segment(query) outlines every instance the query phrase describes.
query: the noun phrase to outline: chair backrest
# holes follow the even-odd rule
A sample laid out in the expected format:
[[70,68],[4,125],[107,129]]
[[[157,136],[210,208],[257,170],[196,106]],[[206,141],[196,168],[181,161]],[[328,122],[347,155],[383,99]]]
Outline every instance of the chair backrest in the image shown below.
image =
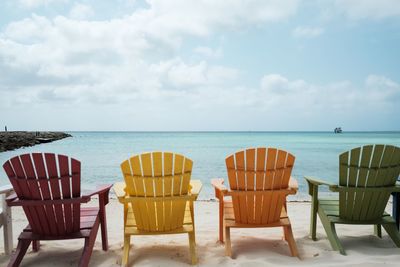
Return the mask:
[[400,171],[400,148],[389,145],[368,145],[361,147],[355,148],[340,155],[339,160],[339,186],[342,187],[339,194],[340,201],[339,210],[339,216],[343,219],[357,221],[370,221],[380,219],[383,214],[391,193],[389,190],[381,190],[385,187],[390,187],[394,186],[399,175]]
[[[3,167],[17,195],[20,200],[63,200],[80,197],[81,191],[80,181],[81,169],[81,165],[79,161],[64,155],[57,155],[50,153],[33,153],[16,156],[4,163]],[[28,220],[33,233],[49,236],[63,236],[80,230],[80,204],[71,204],[59,204],[23,206],[24,211]]]
[[293,155],[285,151],[274,148],[252,148],[237,152],[226,158],[226,163],[233,204],[235,219],[236,223],[251,224],[266,224],[278,221],[288,193],[288,185],[295,159]]
[[133,156],[121,164],[121,169],[125,180],[126,186],[125,190],[128,196],[135,197],[131,204],[132,206],[137,226],[139,230],[148,231],[170,231],[182,227],[184,219],[185,210],[188,198],[189,187],[193,163],[191,160],[181,155],[168,152],[151,152]]

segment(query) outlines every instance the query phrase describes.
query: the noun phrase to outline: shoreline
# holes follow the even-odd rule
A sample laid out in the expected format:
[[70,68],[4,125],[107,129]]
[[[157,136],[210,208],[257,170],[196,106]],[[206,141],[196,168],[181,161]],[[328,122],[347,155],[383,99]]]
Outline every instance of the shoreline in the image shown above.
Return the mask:
[[19,131],[2,131],[0,134],[0,152],[12,151],[13,150],[25,147],[30,147],[35,145],[44,143],[48,143],[63,139],[68,137],[72,137],[72,135],[62,132],[43,132],[35,131],[37,132]]

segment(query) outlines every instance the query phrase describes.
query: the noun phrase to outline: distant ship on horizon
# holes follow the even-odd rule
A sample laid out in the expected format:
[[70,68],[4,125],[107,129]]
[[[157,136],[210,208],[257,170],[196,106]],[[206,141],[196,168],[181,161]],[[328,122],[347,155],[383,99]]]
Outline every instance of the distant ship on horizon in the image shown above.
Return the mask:
[[342,133],[342,131],[341,127],[338,127],[334,129],[334,133]]

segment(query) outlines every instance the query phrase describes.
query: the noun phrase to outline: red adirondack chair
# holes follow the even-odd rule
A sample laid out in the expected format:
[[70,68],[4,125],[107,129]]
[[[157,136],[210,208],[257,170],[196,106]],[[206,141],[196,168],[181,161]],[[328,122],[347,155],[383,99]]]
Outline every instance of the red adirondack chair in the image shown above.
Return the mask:
[[[103,186],[92,192],[85,194],[81,194],[81,165],[78,160],[62,155],[57,155],[49,153],[34,153],[20,155],[12,158],[5,163],[3,167],[16,193],[7,198],[8,206],[22,206],[29,223],[18,238],[18,245],[10,260],[8,266],[19,266],[31,242],[34,251],[39,250],[40,240],[53,240],[85,238],[83,253],[78,266],[88,266],[99,227],[101,225],[103,251],[108,249],[105,206],[108,202],[108,196],[111,185]],[[96,194],[99,198],[99,208],[95,207],[85,208],[80,204],[89,202],[91,197]]]

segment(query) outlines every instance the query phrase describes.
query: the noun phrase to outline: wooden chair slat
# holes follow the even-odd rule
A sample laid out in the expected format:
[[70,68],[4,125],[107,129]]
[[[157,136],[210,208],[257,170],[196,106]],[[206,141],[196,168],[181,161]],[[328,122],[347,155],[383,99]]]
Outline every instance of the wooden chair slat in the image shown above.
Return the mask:
[[[32,194],[30,191],[29,186],[27,182],[26,176],[23,169],[21,162],[20,157],[15,157],[11,159],[10,158],[11,165],[14,170],[17,177],[25,177],[21,179],[15,179],[18,185],[22,192],[22,197],[25,198],[31,198],[32,200]],[[40,222],[39,216],[37,212],[35,207],[24,207],[24,211],[27,213],[29,223],[31,224],[32,229],[33,229],[42,235],[43,231],[42,226]],[[32,220],[29,221],[29,217]]]
[[[60,174],[61,179],[61,186],[62,198],[64,199],[68,199],[72,198],[71,189],[71,178],[69,177],[70,173],[69,166],[69,158],[63,155],[58,155],[59,176]],[[64,219],[65,223],[66,233],[70,233],[73,232],[73,221],[76,220],[80,221],[80,218],[75,218],[72,213],[72,204],[63,204],[64,214]]]
[[[39,188],[39,184],[37,182],[37,177],[34,168],[32,160],[30,154],[24,154],[20,156],[20,157],[23,168],[26,176],[26,180],[31,194],[32,199],[37,200],[43,200],[42,195]],[[47,235],[51,235],[52,233],[47,220],[47,213],[44,206],[39,206],[34,208],[37,215],[42,229],[42,234]]]
[[[39,182],[43,200],[51,200],[52,198],[51,196],[49,183],[47,177],[44,161],[42,153],[32,153],[32,156],[36,171],[36,174]],[[49,206],[45,206],[46,214],[49,224],[50,231],[52,235],[56,235],[59,234],[58,231],[56,224],[56,218],[55,214],[54,207],[53,205],[47,205]]]
[[[61,194],[60,187],[58,179],[55,178],[59,176],[58,175],[55,154],[47,153],[44,154],[45,158],[45,161],[47,169],[52,195],[52,199],[61,199]],[[65,225],[63,211],[63,205],[59,204],[61,205],[54,205],[54,208],[57,221],[57,227],[59,234],[64,235],[66,234],[66,230]]]
[[[367,183],[367,178],[369,170],[368,170],[371,159],[373,148],[372,144],[368,146],[364,146],[362,150],[361,160],[360,161],[360,166],[364,168],[359,170],[358,178],[356,187],[362,187],[360,188],[366,187]],[[361,220],[361,211],[366,208],[366,209],[369,207],[364,205],[366,201],[363,201],[365,196],[370,197],[365,193],[367,192],[362,192],[360,193],[356,193],[354,202],[355,204],[352,216],[351,218],[354,220]]]
[[[263,190],[265,178],[265,171],[264,173],[266,166],[266,148],[257,148],[257,159],[256,170],[258,171],[256,174],[256,186],[255,184],[256,190]],[[257,224],[261,224],[262,210],[263,199],[263,195],[256,195],[255,198],[255,223]]]

